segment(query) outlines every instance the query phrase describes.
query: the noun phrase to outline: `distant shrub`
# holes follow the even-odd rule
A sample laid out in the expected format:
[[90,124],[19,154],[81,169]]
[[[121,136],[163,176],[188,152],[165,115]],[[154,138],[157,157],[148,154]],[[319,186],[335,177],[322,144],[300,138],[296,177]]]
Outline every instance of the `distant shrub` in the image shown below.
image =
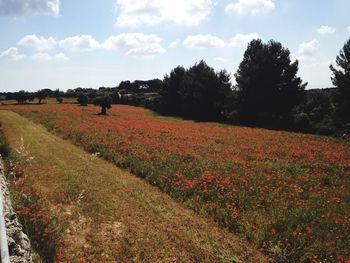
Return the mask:
[[99,95],[95,98],[92,101],[94,105],[99,106],[101,107],[101,111],[100,115],[106,115],[107,113],[107,109],[111,109],[112,99],[108,94],[102,94],[100,95]]
[[77,99],[79,104],[82,106],[87,106],[88,100],[89,102],[89,99],[87,95],[83,93],[81,93],[78,95],[78,99]]
[[298,114],[294,115],[294,128],[299,131],[310,131],[311,129],[311,122],[309,117],[306,113],[302,112],[300,113],[296,113]]

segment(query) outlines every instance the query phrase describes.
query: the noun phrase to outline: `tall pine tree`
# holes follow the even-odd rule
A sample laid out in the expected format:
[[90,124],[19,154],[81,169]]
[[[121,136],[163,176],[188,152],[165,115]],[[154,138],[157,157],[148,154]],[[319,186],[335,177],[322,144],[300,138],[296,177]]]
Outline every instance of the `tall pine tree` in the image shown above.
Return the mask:
[[332,82],[338,89],[335,101],[336,107],[336,116],[339,121],[343,124],[350,123],[350,38],[344,45],[340,53],[336,58],[336,63],[339,69],[337,69],[331,65],[330,68],[333,73]]
[[298,61],[291,62],[290,57],[290,52],[279,43],[272,40],[265,44],[259,39],[250,42],[246,51],[243,59],[235,76],[236,80],[236,88],[238,91],[238,103],[240,120],[245,123],[254,125],[273,126],[287,125],[290,116],[291,110],[302,101],[304,94],[304,90],[307,84],[303,84],[301,79],[297,77],[298,67]]

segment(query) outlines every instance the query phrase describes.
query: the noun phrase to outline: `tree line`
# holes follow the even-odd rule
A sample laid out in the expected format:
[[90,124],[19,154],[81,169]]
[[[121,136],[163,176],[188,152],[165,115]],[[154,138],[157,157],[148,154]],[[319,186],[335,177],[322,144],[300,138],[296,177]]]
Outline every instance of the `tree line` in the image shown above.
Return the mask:
[[43,90],[33,93],[23,92],[0,94],[5,99],[15,99],[21,104],[35,96],[39,99],[39,103],[46,97],[56,97],[59,102],[68,97],[76,97],[81,105],[86,105],[90,103],[101,106],[101,114],[106,114],[107,109],[113,104],[124,104],[147,107],[162,114],[171,115],[201,121],[217,121],[252,126],[292,130],[325,134],[350,133],[350,38],[344,45],[336,59],[336,66],[331,65],[333,88],[314,90],[306,90],[307,85],[298,75],[298,61],[291,61],[289,50],[280,43],[273,40],[266,43],[257,38],[249,43],[237,71],[234,75],[235,84],[232,84],[231,75],[225,70],[216,71],[203,60],[196,63],[187,69],[181,66],[177,66],[161,80],[157,79],[145,81],[122,81],[117,87],[100,87],[99,89],[79,88],[65,92],[59,91]]

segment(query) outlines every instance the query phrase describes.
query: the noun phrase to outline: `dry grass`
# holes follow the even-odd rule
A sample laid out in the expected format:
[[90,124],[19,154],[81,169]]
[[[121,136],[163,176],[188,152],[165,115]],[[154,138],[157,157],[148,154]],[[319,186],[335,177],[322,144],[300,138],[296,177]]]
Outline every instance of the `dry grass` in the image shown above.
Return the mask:
[[156,188],[151,186],[145,182],[105,161],[90,155],[70,143],[55,136],[46,131],[43,127],[35,124],[13,112],[7,111],[0,111],[0,121],[12,147],[20,147],[20,138],[23,137],[26,146],[35,158],[25,170],[31,176],[36,188],[47,193],[47,198],[53,209],[66,229],[64,234],[65,244],[62,252],[66,262],[74,262],[83,259],[87,262],[114,262],[118,260],[142,262],[268,262],[266,258],[244,241],[228,231],[217,226],[212,220],[204,218],[179,204]]

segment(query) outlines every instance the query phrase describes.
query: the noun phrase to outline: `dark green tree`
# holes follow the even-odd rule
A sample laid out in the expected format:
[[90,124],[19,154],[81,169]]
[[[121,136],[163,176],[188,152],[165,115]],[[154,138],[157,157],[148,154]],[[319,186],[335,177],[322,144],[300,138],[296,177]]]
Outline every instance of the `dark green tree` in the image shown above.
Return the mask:
[[202,120],[218,120],[222,119],[227,99],[232,92],[229,74],[225,71],[214,72],[216,71],[207,65],[204,61],[200,61],[188,69],[187,70],[180,66],[177,67],[164,77],[161,93],[161,109],[167,113]]
[[240,64],[238,70],[235,75],[236,81],[236,88],[238,91],[238,107],[239,117],[242,122],[254,125],[275,126],[286,125],[290,119],[291,112],[294,107],[302,102],[304,95],[304,91],[307,83],[303,84],[301,78],[297,77],[298,67],[298,61],[291,62],[289,50],[285,48],[278,42],[272,40],[265,44],[259,39],[250,41],[245,52],[243,60]]
[[46,90],[40,90],[37,92],[37,96],[39,104],[41,104],[42,100],[45,100],[47,96],[47,94]]
[[208,66],[203,60],[188,69],[185,87],[182,93],[184,100],[182,104],[186,113],[192,118],[208,120],[217,120],[221,118],[221,113],[225,104],[225,99],[231,92],[230,75],[225,71],[216,72],[213,68]]
[[64,97],[65,93],[64,92],[59,90],[60,89],[56,89],[56,90],[52,92],[52,95],[56,98],[60,98]]
[[83,106],[87,106],[87,104],[89,101],[89,100],[88,96],[84,93],[79,93],[78,96],[77,100],[80,105]]
[[171,71],[169,75],[165,75],[160,93],[162,97],[161,104],[162,110],[167,113],[176,115],[181,114],[181,109],[180,111],[182,100],[182,94],[181,94],[185,84],[186,72],[185,68],[178,66]]
[[101,94],[94,98],[92,102],[93,102],[94,105],[102,107],[101,108],[101,115],[106,115],[107,113],[107,109],[111,109],[112,99],[109,95],[105,94]]
[[27,93],[27,100],[31,102],[33,102],[36,96],[35,97],[35,93]]
[[330,68],[333,74],[332,80],[333,84],[338,88],[337,93],[335,98],[336,114],[337,120],[338,118],[342,125],[346,123],[350,123],[350,38],[344,45],[340,53],[336,58],[336,62],[337,68],[332,65],[331,64]]
[[116,90],[114,90],[111,95],[113,105],[114,104],[119,104],[120,102],[120,96],[118,91]]
[[23,90],[20,91],[15,94],[15,100],[16,100],[18,104],[22,104],[28,100],[28,93]]

